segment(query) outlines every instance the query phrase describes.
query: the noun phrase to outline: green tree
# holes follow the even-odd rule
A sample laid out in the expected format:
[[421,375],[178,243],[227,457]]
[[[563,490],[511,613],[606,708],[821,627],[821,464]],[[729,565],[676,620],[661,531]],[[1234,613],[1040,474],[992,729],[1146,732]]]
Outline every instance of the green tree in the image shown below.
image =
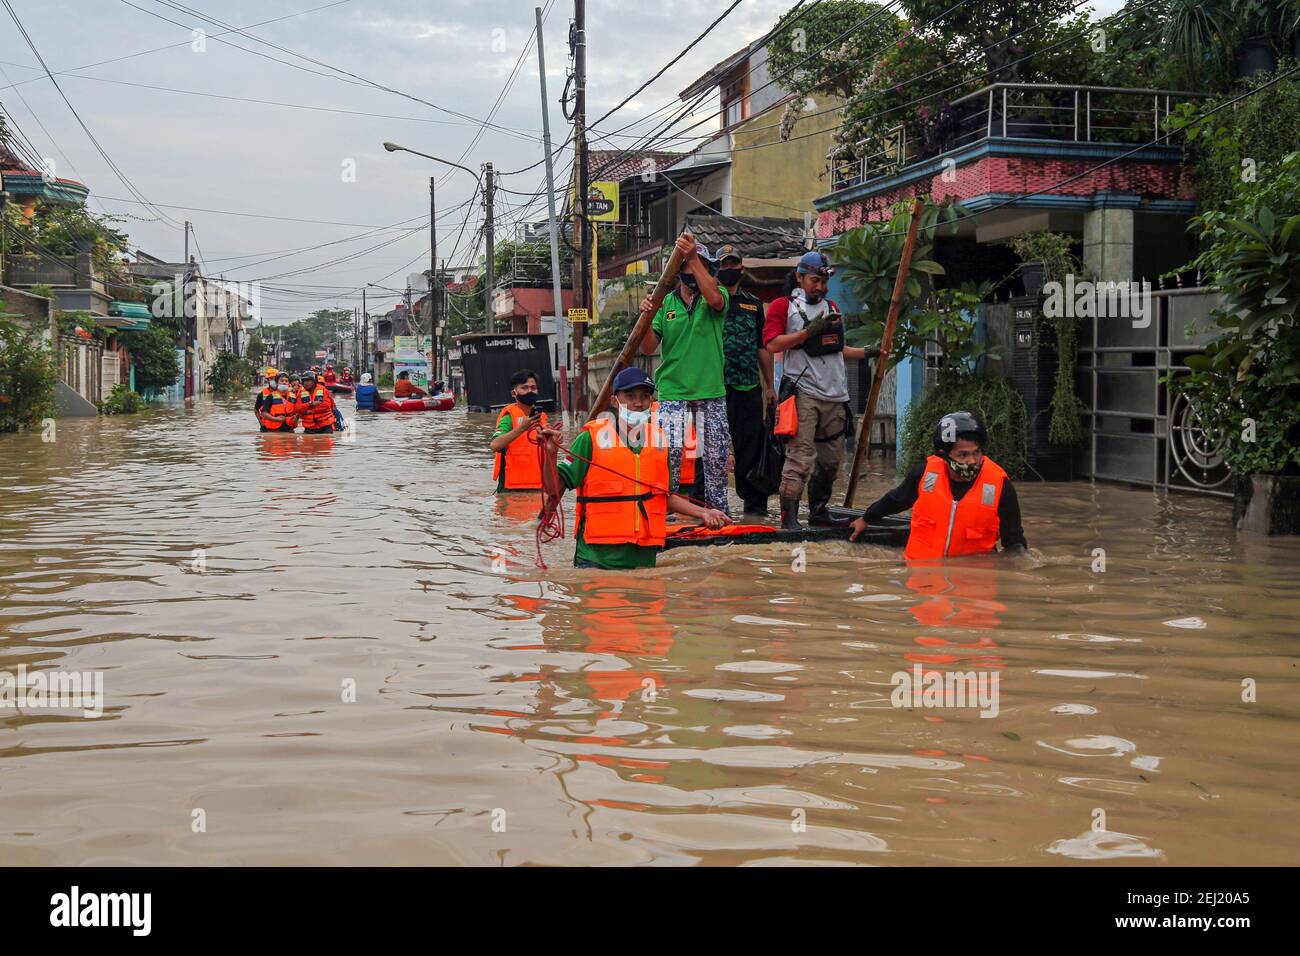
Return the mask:
[[1191,221],[1207,248],[1194,262],[1224,294],[1224,305],[1213,314],[1220,336],[1201,353],[1184,359],[1191,372],[1185,376],[1173,376],[1171,384],[1190,398],[1207,430],[1223,437],[1227,462],[1236,474],[1300,474],[1300,211],[1300,152],[1294,152],[1262,169],[1256,181],[1239,183],[1236,195],[1225,209],[1207,210]]
[[0,432],[11,432],[38,426],[43,418],[53,417],[55,408],[54,397],[58,376],[50,355],[43,343],[40,331],[15,323],[8,314],[0,313]]
[[175,384],[181,373],[180,362],[177,355],[177,349],[170,329],[152,323],[147,329],[136,331],[125,331],[120,334],[132,358],[135,371],[135,385],[141,391],[160,390]]

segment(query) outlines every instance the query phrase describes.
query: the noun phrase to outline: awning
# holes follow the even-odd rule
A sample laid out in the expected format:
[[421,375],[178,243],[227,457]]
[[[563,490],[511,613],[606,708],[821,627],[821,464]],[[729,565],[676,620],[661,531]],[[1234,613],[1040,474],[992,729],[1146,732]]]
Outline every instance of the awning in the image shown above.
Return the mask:
[[112,301],[108,306],[108,318],[100,323],[104,326],[121,330],[143,331],[151,326],[152,314],[148,306],[141,303]]

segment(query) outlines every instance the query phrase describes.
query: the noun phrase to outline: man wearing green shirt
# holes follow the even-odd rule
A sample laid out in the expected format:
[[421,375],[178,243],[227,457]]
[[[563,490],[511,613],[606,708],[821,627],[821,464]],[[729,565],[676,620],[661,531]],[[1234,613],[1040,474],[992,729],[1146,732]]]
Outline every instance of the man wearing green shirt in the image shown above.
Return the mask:
[[612,411],[592,420],[575,439],[564,458],[558,458],[563,431],[556,425],[542,429],[546,462],[542,473],[547,500],[544,511],[553,512],[564,489],[577,489],[581,516],[575,532],[575,567],[618,570],[653,567],[664,540],[667,511],[695,518],[713,529],[728,523],[728,516],[717,510],[701,507],[675,493],[676,481],[669,476],[666,447],[653,409],[655,384],[640,368],[629,367],[614,377]]
[[[679,477],[688,421],[696,426],[696,475],[703,474],[702,499],[713,509],[729,514],[726,475],[730,438],[727,417],[723,343],[723,330],[728,308],[728,292],[714,279],[715,263],[705,245],[697,244],[691,232],[684,232],[675,242],[683,260],[675,290],[667,294],[651,325],[654,336],[646,335],[641,344],[642,353],[652,354],[657,345],[661,350],[658,374],[660,401],[659,412],[668,435],[671,471],[675,478]],[[652,307],[651,295],[642,302],[643,311]]]

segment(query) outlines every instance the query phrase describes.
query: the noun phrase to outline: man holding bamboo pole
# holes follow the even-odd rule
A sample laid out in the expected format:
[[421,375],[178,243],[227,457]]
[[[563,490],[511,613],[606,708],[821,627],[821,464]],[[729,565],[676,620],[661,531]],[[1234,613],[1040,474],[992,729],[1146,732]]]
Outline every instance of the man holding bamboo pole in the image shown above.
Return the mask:
[[[674,256],[681,258],[676,287],[665,296],[652,321],[651,330],[640,342],[640,351],[650,355],[661,345],[661,359],[656,373],[660,402],[658,411],[668,437],[670,467],[674,488],[681,481],[683,450],[693,424],[695,436],[696,471],[703,479],[699,497],[711,508],[729,515],[726,473],[730,439],[727,416],[724,368],[723,329],[728,309],[728,292],[715,280],[714,263],[706,246],[697,244],[691,232],[683,232],[676,241]],[[654,308],[653,296],[647,296],[640,305],[643,312]]]

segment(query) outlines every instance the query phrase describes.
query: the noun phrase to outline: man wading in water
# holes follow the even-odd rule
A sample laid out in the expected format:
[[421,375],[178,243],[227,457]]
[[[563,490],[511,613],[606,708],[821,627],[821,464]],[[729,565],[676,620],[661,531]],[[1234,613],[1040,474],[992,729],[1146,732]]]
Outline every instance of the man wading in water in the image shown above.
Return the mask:
[[769,304],[763,335],[767,352],[784,352],[781,398],[796,395],[797,433],[789,441],[779,490],[782,529],[799,530],[798,506],[807,481],[811,524],[830,523],[828,507],[843,453],[849,402],[845,358],[859,360],[879,354],[879,350],[845,346],[842,315],[836,303],[826,297],[829,278],[834,272],[825,254],[813,250],[802,257],[797,269],[797,286],[788,297],[779,297]]
[[873,521],[911,508],[912,518],[905,559],[921,561],[993,551],[999,539],[1004,549],[1027,549],[1016,492],[1004,470],[983,453],[988,436],[981,422],[971,413],[960,411],[943,416],[934,432],[934,454],[912,469],[897,487],[883,496],[852,523],[854,541]]

